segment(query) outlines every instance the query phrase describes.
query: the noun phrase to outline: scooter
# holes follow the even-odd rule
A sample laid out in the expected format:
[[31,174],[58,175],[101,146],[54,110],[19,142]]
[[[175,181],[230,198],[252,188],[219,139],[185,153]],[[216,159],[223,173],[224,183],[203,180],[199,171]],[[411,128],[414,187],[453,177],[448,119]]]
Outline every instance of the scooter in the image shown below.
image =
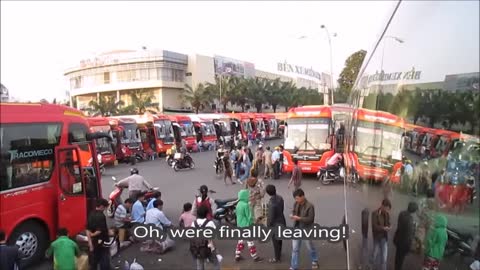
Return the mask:
[[[107,211],[107,215],[110,219],[114,216],[116,209],[122,202],[121,195],[123,191],[123,187],[117,185],[118,181],[113,175],[112,179],[114,183],[113,190],[109,195]],[[146,192],[145,195],[145,200],[147,204],[149,200],[150,200],[159,189],[158,187],[154,187]]]
[[474,251],[473,246],[474,248],[474,240],[473,236],[469,234],[461,233],[454,229],[447,226],[447,230],[448,240],[445,249],[445,256],[447,257],[452,256],[458,253],[462,256],[467,257],[472,256]]
[[327,169],[327,167],[320,168],[319,172],[317,174],[317,178],[323,183],[321,184],[327,185],[337,181],[341,181],[344,179],[345,175],[345,169],[342,165],[340,167],[332,169]]
[[175,153],[174,156],[174,160],[172,166],[175,172],[181,169],[188,169],[186,168],[193,169],[195,166],[195,162],[194,164],[193,160],[189,154],[182,155],[181,153]]
[[218,221],[220,223],[223,219],[229,224],[233,226],[237,225],[236,224],[236,215],[235,211],[238,200],[237,198],[234,198],[230,199],[224,199],[226,200],[217,199],[213,202],[215,202],[217,207],[214,214],[214,219]]

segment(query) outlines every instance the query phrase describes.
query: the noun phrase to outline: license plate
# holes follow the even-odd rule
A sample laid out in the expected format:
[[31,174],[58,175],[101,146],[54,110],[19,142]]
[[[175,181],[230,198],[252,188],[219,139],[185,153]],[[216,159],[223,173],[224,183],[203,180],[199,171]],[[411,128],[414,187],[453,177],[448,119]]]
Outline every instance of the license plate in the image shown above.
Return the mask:
[[312,170],[311,169],[311,167],[304,167],[301,169],[308,171]]

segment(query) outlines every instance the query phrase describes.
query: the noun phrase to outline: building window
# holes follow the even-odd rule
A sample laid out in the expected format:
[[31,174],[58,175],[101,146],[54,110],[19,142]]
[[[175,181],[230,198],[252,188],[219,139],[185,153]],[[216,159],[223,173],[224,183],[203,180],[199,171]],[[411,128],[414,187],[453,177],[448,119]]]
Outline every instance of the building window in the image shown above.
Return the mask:
[[104,72],[103,76],[104,78],[104,84],[109,84],[110,82],[110,72]]
[[82,76],[77,76],[70,79],[70,81],[71,89],[75,89],[83,87],[82,86],[82,81],[83,83]]

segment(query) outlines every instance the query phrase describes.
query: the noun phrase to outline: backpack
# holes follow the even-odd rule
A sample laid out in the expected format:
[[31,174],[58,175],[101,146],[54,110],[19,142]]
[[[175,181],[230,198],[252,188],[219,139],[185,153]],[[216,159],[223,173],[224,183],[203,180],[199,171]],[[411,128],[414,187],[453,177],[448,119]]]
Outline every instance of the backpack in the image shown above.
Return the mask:
[[[204,259],[209,258],[211,254],[211,250],[208,246],[208,239],[195,238],[190,240],[190,251],[193,256],[198,259]],[[196,228],[204,228],[207,224],[210,221],[206,220],[205,220],[203,224],[200,227],[195,219],[194,223]]]
[[[203,205],[207,207],[209,210],[207,214],[207,220],[212,220],[213,218],[212,207],[210,202],[210,198],[207,197],[206,199],[202,201],[201,197],[197,198],[196,201],[196,205],[197,209],[201,206]],[[200,202],[198,199],[200,198]]]

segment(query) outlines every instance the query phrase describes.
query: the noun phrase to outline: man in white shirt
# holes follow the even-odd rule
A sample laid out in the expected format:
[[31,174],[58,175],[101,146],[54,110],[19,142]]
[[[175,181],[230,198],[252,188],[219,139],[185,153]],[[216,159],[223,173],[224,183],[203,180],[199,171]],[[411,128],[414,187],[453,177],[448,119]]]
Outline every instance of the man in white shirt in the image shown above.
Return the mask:
[[128,177],[119,181],[116,185],[120,187],[127,187],[129,190],[129,198],[130,198],[135,201],[136,200],[139,193],[148,189],[152,189],[152,187],[146,180],[143,176],[139,175],[139,172],[137,168],[133,168],[129,171],[131,172],[131,176]]
[[166,229],[166,228],[171,226],[172,224],[170,220],[166,217],[162,210],[163,206],[163,201],[159,199],[153,202],[153,204],[154,208],[150,209],[146,212],[145,223],[146,224],[152,224],[162,229]]

